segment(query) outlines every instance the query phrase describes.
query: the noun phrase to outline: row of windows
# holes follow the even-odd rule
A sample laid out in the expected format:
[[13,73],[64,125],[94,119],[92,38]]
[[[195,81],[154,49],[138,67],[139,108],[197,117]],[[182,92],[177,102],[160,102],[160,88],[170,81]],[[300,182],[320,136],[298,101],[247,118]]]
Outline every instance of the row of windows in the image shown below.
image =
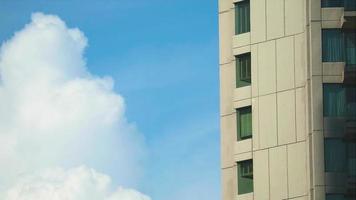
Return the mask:
[[356,69],[356,30],[331,29],[322,29],[322,58],[323,62],[345,62],[349,70]]
[[[341,174],[345,174],[349,177],[356,177],[356,145],[355,141],[348,139],[348,136],[345,137],[344,133],[340,133],[339,137],[328,137],[324,139],[324,152],[325,172],[329,172]],[[356,85],[332,84],[323,84],[323,103],[324,117],[341,118],[345,119],[347,123],[347,121],[356,121]],[[350,200],[355,198],[342,194],[326,194],[326,200]],[[343,126],[337,130],[342,132],[345,130]]]
[[[241,34],[243,33],[250,32],[250,0],[246,0],[235,3],[235,34]],[[356,1],[354,0],[322,0],[321,2],[321,6],[324,7],[344,7],[346,11],[347,10],[352,10],[352,11],[356,10]]]

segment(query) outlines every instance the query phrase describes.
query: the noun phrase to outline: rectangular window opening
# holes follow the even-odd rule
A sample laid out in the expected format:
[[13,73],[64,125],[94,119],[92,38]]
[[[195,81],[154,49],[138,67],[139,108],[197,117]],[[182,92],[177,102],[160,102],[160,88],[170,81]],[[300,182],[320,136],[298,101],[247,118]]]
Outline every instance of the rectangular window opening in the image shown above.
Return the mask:
[[236,110],[237,114],[237,132],[238,130],[237,138],[238,140],[242,140],[247,139],[252,137],[252,110],[251,106],[246,107],[240,108]]
[[246,86],[251,85],[251,54],[249,53],[245,53],[247,54],[244,54],[236,56],[236,87],[242,87]]
[[253,164],[252,160],[247,160],[243,161],[237,162],[238,174],[238,194],[244,194],[253,192]]
[[242,1],[235,3],[235,32],[236,34],[240,34],[248,32],[250,32],[250,2],[249,0],[246,0]]

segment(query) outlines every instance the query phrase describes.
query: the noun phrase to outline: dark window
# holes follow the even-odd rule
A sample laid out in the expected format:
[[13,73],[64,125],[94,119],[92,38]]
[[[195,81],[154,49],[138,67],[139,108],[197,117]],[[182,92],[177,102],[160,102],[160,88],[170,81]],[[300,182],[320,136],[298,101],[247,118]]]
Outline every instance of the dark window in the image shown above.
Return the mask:
[[238,133],[237,134],[237,138],[238,140],[242,140],[247,139],[252,137],[252,111],[251,106],[246,107],[240,108],[236,110],[237,114],[237,129]]
[[236,34],[240,34],[248,32],[250,32],[250,2],[249,0],[245,0],[240,2],[235,3],[235,32]]
[[242,87],[246,86],[251,85],[251,57],[250,53],[245,53],[247,54],[244,54],[236,56],[236,87]]
[[238,194],[242,194],[249,193],[253,192],[253,164],[252,160],[247,160],[245,161],[237,162],[238,172]]

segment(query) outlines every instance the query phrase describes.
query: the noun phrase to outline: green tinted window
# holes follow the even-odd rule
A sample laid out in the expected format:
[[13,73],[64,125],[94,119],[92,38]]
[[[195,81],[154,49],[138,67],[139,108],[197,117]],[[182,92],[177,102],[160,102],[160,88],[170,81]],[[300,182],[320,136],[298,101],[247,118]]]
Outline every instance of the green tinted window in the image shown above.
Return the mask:
[[321,3],[322,7],[343,7],[344,5],[344,0],[322,0]]
[[238,140],[240,140],[247,139],[252,137],[252,111],[251,106],[247,106],[249,107],[245,107],[237,109],[237,132],[238,130],[237,136]]
[[248,54],[244,54],[236,56],[236,87],[242,87],[246,86],[251,85],[251,57],[250,53],[246,53]]
[[324,141],[324,146],[325,170],[327,172],[346,172],[347,166],[347,148],[345,144],[341,138],[326,138]]
[[323,87],[323,103],[324,117],[345,117],[349,119],[350,120],[356,120],[356,87],[351,85],[337,84],[324,84]]
[[242,194],[249,193],[253,192],[253,164],[252,160],[245,160],[247,161],[242,161],[237,163],[238,171],[238,194]]
[[344,57],[344,53],[345,47],[343,39],[343,34],[341,30],[342,29],[323,29],[322,32],[322,58],[323,62],[342,62],[345,60]]
[[245,0],[240,2],[235,3],[235,33],[238,34],[245,33],[250,31],[250,2],[249,0]]

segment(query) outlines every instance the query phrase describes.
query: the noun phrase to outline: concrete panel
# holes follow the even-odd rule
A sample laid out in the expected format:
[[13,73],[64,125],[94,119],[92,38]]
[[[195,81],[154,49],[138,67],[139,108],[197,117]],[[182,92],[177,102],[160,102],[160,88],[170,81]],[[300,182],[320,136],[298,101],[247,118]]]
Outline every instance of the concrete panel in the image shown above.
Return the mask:
[[321,0],[312,0],[314,1],[309,1],[310,5],[310,20],[315,21],[321,20]]
[[286,146],[279,146],[281,147],[271,148],[269,151],[269,162],[270,168],[269,166],[270,176],[270,199],[284,199],[288,198],[288,192],[287,171],[287,150]]
[[253,159],[253,163],[254,183],[254,199],[259,200],[269,200],[269,171],[268,150],[261,150],[263,151],[258,151],[254,152]]
[[267,5],[266,5],[267,25],[267,39],[273,39],[278,38],[284,36],[284,25],[285,23],[284,18],[285,20],[284,13],[284,0],[266,0]]
[[280,39],[278,39],[276,43],[277,53],[277,91],[280,91],[289,89],[294,88],[294,84],[295,84],[294,80],[295,76],[294,71],[294,38],[292,35],[291,37],[287,37]]
[[313,150],[312,148],[313,154],[313,167],[314,165],[313,171],[313,175],[314,185],[325,185],[325,175],[324,168],[325,170],[324,161],[324,136],[322,132],[320,131],[314,131],[312,135],[312,142]]
[[259,44],[258,51],[258,75],[259,95],[262,95],[276,92],[276,62],[275,41],[270,41],[265,43]]
[[289,145],[288,146],[288,184],[289,198],[307,195],[307,167],[306,156],[307,158],[306,150],[306,146],[305,142],[299,142],[301,143],[297,143]]
[[219,0],[219,12],[222,13],[220,12],[225,12],[229,10],[234,7],[233,2],[232,0]]
[[276,98],[276,94],[270,94],[272,95],[263,96],[259,98],[259,130],[260,148],[264,148],[276,146],[277,144],[277,117]]
[[322,64],[323,70],[323,76],[342,76],[344,72],[345,66],[345,62],[325,62]]
[[253,150],[255,150],[259,149],[259,113],[258,98],[253,98],[252,101],[252,126]]
[[234,199],[241,200],[253,200],[253,193],[248,193],[247,194],[243,194],[236,196],[238,197]]
[[238,154],[239,154],[247,152],[251,152],[252,150],[252,139],[244,139],[246,140],[236,141],[235,144],[235,152],[233,153]]
[[233,48],[236,48],[248,45],[250,45],[250,32],[246,32],[248,33],[244,33],[236,35],[233,36]]
[[225,116],[221,117],[221,165],[223,168],[230,167],[234,165],[233,154],[234,156],[234,145],[236,140],[237,142],[236,119],[236,114],[232,114]]
[[312,79],[312,91],[311,91],[313,95],[311,96],[312,104],[311,110],[312,108],[312,130],[322,130],[323,126],[323,93],[322,80],[321,76],[313,76]]
[[266,40],[266,7],[265,0],[252,0],[254,1],[250,1],[251,13],[251,43],[256,43],[261,42]]
[[310,52],[313,52],[311,56],[312,71],[312,75],[322,75],[322,57],[321,52],[322,54],[321,33],[321,23],[319,22],[311,22],[310,33],[311,34],[310,37],[314,39],[311,40],[311,47]]
[[251,98],[251,86],[247,86],[243,87],[235,88],[234,93],[234,101],[238,101]]
[[234,13],[231,9],[231,11],[219,14],[219,44],[220,58],[219,60],[220,64],[230,63],[233,59],[232,52],[232,37],[234,34]]
[[314,188],[314,199],[317,200],[324,200],[326,199],[325,192],[326,192],[325,190],[325,186],[318,186]]
[[252,45],[251,48],[251,81],[252,97],[254,97],[258,96],[258,45]]
[[278,145],[286,144],[294,142],[296,142],[296,116],[295,91],[293,90],[289,90],[287,91],[278,93],[277,95],[278,113]]
[[323,21],[321,22],[323,30],[324,29],[338,28],[342,28],[343,24],[341,20],[337,20],[339,21]]
[[344,76],[323,76],[323,83],[343,83],[344,81]]
[[241,161],[248,160],[252,159],[253,155],[252,156],[252,152],[244,152],[246,153],[236,154],[234,155],[234,159],[235,163]]
[[248,106],[252,105],[251,104],[251,99],[244,99],[246,100],[237,101],[233,103],[234,107],[234,109],[240,108]]
[[246,45],[248,46],[245,46],[233,49],[233,55],[235,56],[247,53],[251,51],[250,49],[250,45]]
[[221,179],[222,183],[222,199],[224,200],[228,200],[235,199],[235,197],[237,194],[237,182],[235,177],[237,177],[236,166],[231,168],[222,169],[222,175]]
[[341,19],[343,19],[344,12],[344,8],[343,7],[339,7],[339,8],[334,7],[332,8],[322,8],[322,20],[325,21],[341,21]]
[[308,200],[308,196],[303,196],[301,197],[293,198],[293,200]]
[[295,83],[296,87],[305,86],[306,82],[307,61],[306,46],[306,34],[300,34],[295,36],[294,48],[296,49],[294,50],[295,56]]
[[297,141],[302,141],[306,139],[307,132],[306,125],[307,120],[306,119],[306,97],[305,88],[300,88],[296,89],[296,125]]
[[305,10],[305,0],[285,0],[285,15],[286,35],[290,35],[300,33],[304,31],[306,15]]
[[235,63],[233,62],[234,63],[226,64],[220,67],[220,111],[221,115],[225,115],[230,114],[235,111],[234,110],[232,102],[233,102],[233,97],[235,86]]

